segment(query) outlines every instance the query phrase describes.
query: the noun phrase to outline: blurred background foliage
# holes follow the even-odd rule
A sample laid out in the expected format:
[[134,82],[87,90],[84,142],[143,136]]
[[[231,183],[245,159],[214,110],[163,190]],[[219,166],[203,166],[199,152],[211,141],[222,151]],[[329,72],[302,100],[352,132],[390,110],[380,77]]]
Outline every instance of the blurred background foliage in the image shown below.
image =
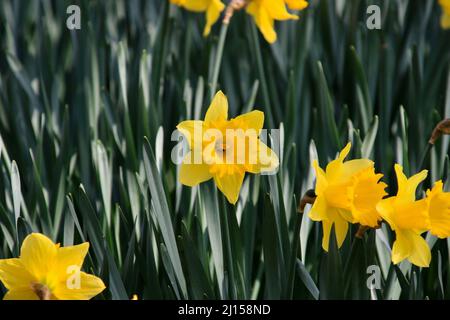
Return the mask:
[[[186,12],[161,0],[54,0],[1,0],[0,13],[0,258],[17,257],[22,239],[32,231],[42,232],[65,246],[88,240],[92,246],[84,268],[102,277],[109,287],[99,298],[127,299],[136,293],[143,299],[260,299],[337,299],[441,299],[450,297],[450,253],[448,240],[439,240],[427,235],[433,256],[430,269],[412,268],[407,261],[395,267],[389,262],[393,233],[385,227],[367,232],[363,240],[354,237],[354,225],[341,250],[332,245],[327,255],[321,249],[321,226],[296,213],[297,201],[315,182],[309,163],[317,157],[324,166],[349,141],[353,141],[353,155],[374,158],[378,171],[383,172],[391,194],[396,191],[393,162],[403,164],[408,175],[418,171],[430,133],[439,120],[450,116],[449,32],[439,29],[440,9],[436,1],[404,0],[313,0],[297,21],[277,23],[278,42],[271,46],[266,43],[245,11],[236,13],[229,26],[219,78],[219,86],[229,98],[231,117],[255,108],[266,112],[265,128],[282,128],[281,168],[276,176],[247,176],[236,208],[228,204],[210,182],[192,190],[177,183],[177,167],[171,160],[172,132],[180,120],[202,118],[211,98],[210,86],[216,53],[220,24],[216,24],[210,37],[203,38],[204,15]],[[424,188],[437,179],[449,177],[448,136],[435,145],[423,166],[431,171]],[[81,7],[82,29],[70,31],[66,27],[67,7],[74,3]],[[366,29],[367,5],[381,6],[382,30]],[[368,265],[381,267],[381,288],[369,290],[366,285]],[[293,232],[297,223],[301,226],[300,233]]]

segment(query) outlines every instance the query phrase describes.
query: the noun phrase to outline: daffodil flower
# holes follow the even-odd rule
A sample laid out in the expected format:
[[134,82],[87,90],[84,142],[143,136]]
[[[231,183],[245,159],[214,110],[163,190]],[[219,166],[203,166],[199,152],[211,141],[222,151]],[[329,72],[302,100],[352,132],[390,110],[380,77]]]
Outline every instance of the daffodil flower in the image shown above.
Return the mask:
[[25,238],[22,245],[19,258],[7,259],[0,260],[0,280],[8,291],[4,297],[5,300],[88,300],[102,292],[105,288],[103,281],[99,278],[81,271],[80,270],[89,247],[89,242],[74,246],[61,247],[42,234],[36,233],[32,233]]
[[246,9],[247,13],[253,16],[256,24],[266,40],[270,43],[274,43],[277,39],[277,35],[274,28],[274,20],[297,20],[298,16],[288,12],[286,6],[286,2],[291,9],[300,10],[304,9],[308,5],[307,1],[301,0],[250,0],[250,1]]
[[432,189],[427,191],[426,201],[428,205],[428,214],[430,225],[430,233],[442,239],[445,238],[450,237],[450,192],[443,192],[443,185],[442,181],[437,181]]
[[215,96],[209,108],[206,113],[204,121],[196,120],[183,121],[176,128],[186,137],[191,150],[184,158],[180,170],[180,182],[184,185],[192,187],[213,178],[218,188],[226,197],[229,202],[233,204],[237,202],[246,171],[253,174],[274,171],[279,165],[278,156],[258,138],[264,124],[264,113],[256,110],[239,116],[228,121],[228,103],[225,95],[220,90]]
[[450,0],[439,0],[439,3],[442,9],[441,23],[441,27],[444,29],[449,29],[450,27]]
[[377,204],[377,210],[385,221],[390,225],[391,229],[395,231],[396,237],[392,250],[392,263],[397,264],[407,258],[411,263],[420,267],[428,267],[431,259],[431,251],[421,234],[429,228],[428,208],[426,199],[416,200],[416,190],[418,186],[427,177],[427,171],[424,170],[408,179],[403,172],[403,168],[396,163],[395,168],[398,184],[398,191],[396,196],[391,197],[384,199]]
[[212,25],[218,20],[222,11],[224,10],[225,6],[220,0],[170,0],[170,2],[176,5],[184,8],[187,10],[195,12],[206,12],[206,25],[204,31],[204,36],[208,36],[211,30]]
[[316,175],[316,185],[315,192],[317,197],[309,213],[309,217],[313,220],[322,222],[323,232],[322,246],[325,251],[328,251],[330,234],[333,224],[335,227],[336,236],[338,247],[341,247],[345,239],[348,229],[348,223],[359,223],[366,226],[372,227],[376,227],[381,219],[376,210],[376,204],[382,199],[385,194],[386,184],[380,182],[382,174],[375,174],[374,163],[368,159],[357,159],[344,162],[351,149],[350,142],[341,152],[337,158],[328,164],[325,171],[319,167],[318,162],[314,160],[313,165]]

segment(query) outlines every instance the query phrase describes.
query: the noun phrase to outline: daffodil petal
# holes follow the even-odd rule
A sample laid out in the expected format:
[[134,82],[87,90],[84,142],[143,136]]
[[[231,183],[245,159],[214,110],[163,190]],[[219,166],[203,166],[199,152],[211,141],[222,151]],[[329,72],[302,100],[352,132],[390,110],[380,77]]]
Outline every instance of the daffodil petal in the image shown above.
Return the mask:
[[39,300],[38,296],[29,288],[23,288],[19,289],[13,289],[8,291],[3,298],[3,300]]
[[213,177],[217,186],[231,204],[236,204],[239,197],[240,190],[244,179],[245,173],[240,171],[232,174],[227,174],[223,176],[219,176],[217,175]]
[[397,264],[410,256],[411,250],[411,244],[409,240],[408,234],[406,234],[410,231],[397,230],[396,233],[396,239],[394,242],[392,250],[392,263]]
[[20,259],[14,258],[12,259],[6,259],[0,260],[0,280],[7,289],[19,288],[24,287],[29,287],[30,283],[36,280],[23,266]]
[[415,232],[410,232],[409,235],[412,248],[410,256],[409,255],[408,260],[413,264],[420,267],[429,267],[431,259],[431,251],[425,239],[419,234],[413,233]]
[[212,26],[219,18],[221,13],[225,7],[225,6],[221,1],[217,0],[211,0],[206,13],[206,25],[204,31],[204,36],[208,36],[210,32]]
[[186,139],[191,149],[201,149],[202,145],[203,133],[203,121],[197,120],[189,120],[181,122],[177,125],[177,129],[181,132]]
[[329,208],[328,208],[326,200],[324,196],[319,195],[314,202],[311,209],[308,214],[311,220],[316,221],[320,221],[327,220],[328,218],[328,213]]
[[269,15],[267,11],[257,5],[256,2],[250,2],[247,8],[247,12],[254,17],[255,22],[259,29],[268,43],[273,43],[276,41],[277,37],[276,33],[274,29],[274,21]]
[[180,175],[179,179],[182,184],[188,186],[192,187],[197,185],[212,178],[212,174],[210,172],[210,166],[204,162],[200,157],[200,160],[204,163],[196,163],[192,152],[189,152],[184,159],[180,169]]
[[442,181],[437,181],[433,187],[432,190],[428,190],[426,200],[428,204],[428,213],[430,221],[430,230],[432,234],[440,238],[445,238],[450,237],[450,192],[443,192],[443,185]]
[[285,0],[286,3],[291,10],[302,10],[308,7],[308,2],[305,0]]
[[89,249],[89,243],[86,242],[79,245],[63,247],[58,248],[57,253],[56,266],[56,270],[59,274],[65,276],[68,272],[68,268],[72,268],[76,267],[81,268],[83,264],[86,255]]
[[201,12],[207,10],[208,7],[210,3],[210,0],[184,0],[181,5],[188,10],[196,12]]
[[279,166],[279,159],[275,152],[259,139],[257,141],[257,153],[256,157],[251,157],[254,158],[251,162],[256,162],[255,164],[251,163],[246,170],[251,173],[269,173],[275,171]]
[[330,235],[332,226],[335,225],[335,232],[338,248],[341,247],[346,237],[348,230],[348,223],[338,215],[338,213],[332,208],[329,213],[332,217],[330,220],[323,220],[322,223],[323,230],[322,247],[324,250],[328,252]]
[[205,122],[209,123],[217,121],[226,121],[228,118],[228,102],[227,98],[223,93],[222,91],[218,91],[212,101],[210,106],[207,111],[205,117]]
[[346,237],[348,230],[348,222],[341,218],[335,220],[335,227],[336,237],[339,249],[341,247]]
[[397,200],[394,204],[396,208],[395,215],[395,223],[399,228],[408,229],[428,229],[429,225],[429,220],[427,212],[427,203],[425,199],[421,199],[423,200],[409,202],[405,202]]
[[73,288],[67,284],[67,279],[63,279],[59,286],[52,292],[55,297],[60,300],[88,300],[94,297],[102,292],[105,288],[103,281],[99,278],[95,276],[84,272],[80,272],[79,275],[80,276],[79,287],[75,287]]
[[299,18],[295,15],[291,14],[287,11],[286,6],[284,2],[284,0],[269,0],[271,1],[266,1],[264,4],[267,11],[268,12],[270,13],[271,17],[277,20],[284,20],[293,19],[295,20]]
[[57,253],[57,246],[47,237],[38,233],[32,233],[25,238],[22,245],[20,257],[22,265],[24,266],[31,275],[38,279],[44,277],[49,274],[54,266],[55,260]]
[[424,170],[417,174],[416,174],[408,179],[403,172],[403,167],[396,163],[394,168],[396,173],[398,184],[398,188],[397,197],[404,197],[410,200],[410,201],[414,201],[416,197],[416,190],[418,186],[422,181],[426,179],[428,171]]
[[245,130],[251,129],[256,131],[256,135],[259,136],[260,132],[263,127],[264,121],[264,113],[258,110],[254,110],[252,111],[247,113],[239,116],[231,120],[237,127],[242,128]]
[[441,22],[441,27],[444,29],[450,29],[450,15],[446,14],[447,13],[443,13],[441,17],[440,24]]
[[320,168],[320,167],[317,160],[314,160],[312,165],[315,171],[316,175],[316,183],[315,190],[317,195],[319,195],[323,193],[328,185],[327,179],[326,178],[326,174],[322,168]]

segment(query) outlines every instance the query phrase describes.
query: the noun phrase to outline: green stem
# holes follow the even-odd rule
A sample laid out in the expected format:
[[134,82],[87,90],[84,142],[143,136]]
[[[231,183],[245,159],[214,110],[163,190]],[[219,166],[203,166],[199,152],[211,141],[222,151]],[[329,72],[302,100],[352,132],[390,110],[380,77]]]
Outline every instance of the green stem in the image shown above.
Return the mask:
[[211,94],[210,92],[211,101],[214,96],[216,92],[220,68],[222,60],[225,41],[228,29],[228,24],[226,23],[222,23],[222,25],[220,33],[219,41],[215,58],[215,64],[214,62],[213,72],[211,80]]
[[257,68],[261,85],[265,107],[265,110],[268,116],[267,117],[269,124],[269,128],[274,128],[274,120],[270,100],[269,92],[265,74],[262,56],[258,38],[258,32],[255,25],[252,22],[250,27],[251,31],[251,38],[254,49],[253,52],[256,58]]
[[236,291],[234,270],[233,259],[230,235],[228,217],[227,215],[228,213],[226,202],[227,201],[223,195],[220,195],[221,203],[221,209],[219,209],[222,216],[221,222],[222,226],[223,238],[224,243],[223,244],[223,250],[225,255],[224,260],[227,261],[228,281],[230,293],[232,299],[237,299],[237,295]]
[[287,299],[292,299],[293,292],[294,286],[294,278],[296,261],[300,237],[300,231],[302,219],[302,215],[297,213],[296,212],[294,231],[290,257],[289,262],[289,269],[287,287],[288,285],[287,292]]
[[433,146],[432,144],[428,143],[423,153],[423,155],[420,163],[418,172],[422,171],[424,168],[425,162],[430,151]]

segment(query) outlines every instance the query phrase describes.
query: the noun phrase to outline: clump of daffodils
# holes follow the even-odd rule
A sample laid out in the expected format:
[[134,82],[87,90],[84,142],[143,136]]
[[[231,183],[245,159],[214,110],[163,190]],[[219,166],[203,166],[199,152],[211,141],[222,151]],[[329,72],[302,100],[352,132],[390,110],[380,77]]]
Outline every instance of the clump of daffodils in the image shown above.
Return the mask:
[[25,238],[22,245],[19,258],[7,259],[0,260],[0,280],[8,291],[3,299],[8,300],[89,300],[102,292],[105,288],[103,281],[96,276],[80,271],[89,248],[89,242],[74,246],[61,247],[42,234],[32,233]]
[[[257,26],[268,43],[274,43],[277,37],[273,23],[277,20],[281,21],[286,20],[297,20],[298,16],[289,12],[288,9],[298,11],[305,9],[308,5],[307,0],[231,0],[226,11],[224,22],[228,24],[234,10],[240,10],[244,8],[248,14],[252,16]],[[170,0],[170,2],[187,10],[195,12],[206,12],[206,25],[204,31],[204,36],[209,35],[212,26],[219,19],[221,12],[225,10],[225,4],[219,0]]]
[[373,162],[367,159],[359,159],[344,161],[350,150],[350,143],[341,152],[336,160],[331,161],[327,166],[325,171],[319,167],[316,160],[313,164],[316,174],[316,187],[315,192],[317,196],[309,214],[310,218],[315,221],[322,221],[323,237],[322,245],[324,250],[328,251],[330,231],[334,224],[338,247],[342,246],[348,231],[348,223],[357,223],[365,227],[376,228],[380,222],[385,221],[395,233],[396,237],[392,250],[392,263],[397,264],[406,259],[416,266],[423,267],[428,267],[431,260],[431,250],[422,235],[427,231],[439,238],[450,238],[450,193],[443,191],[443,181],[437,181],[432,188],[426,192],[426,198],[416,199],[417,189],[420,183],[426,179],[428,172],[424,170],[407,179],[401,166],[396,163],[395,168],[397,179],[398,190],[395,196],[386,197],[385,189],[387,185],[380,181],[383,175],[375,173]]

